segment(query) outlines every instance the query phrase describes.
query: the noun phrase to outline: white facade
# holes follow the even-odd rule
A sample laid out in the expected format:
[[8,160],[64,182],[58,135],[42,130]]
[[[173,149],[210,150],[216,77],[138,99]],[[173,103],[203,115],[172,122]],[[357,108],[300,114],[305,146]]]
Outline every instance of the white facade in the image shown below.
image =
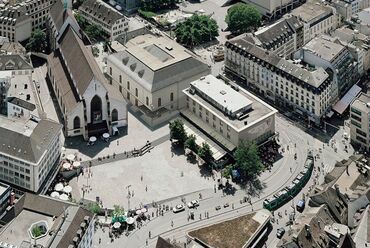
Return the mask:
[[305,44],[315,37],[322,34],[327,33],[337,28],[340,22],[340,19],[335,8],[325,4],[326,3],[313,2],[310,1],[297,8],[292,11],[290,15],[296,16],[300,20],[303,25],[303,44]]
[[226,43],[225,64],[225,70],[234,74],[242,78],[249,87],[255,90],[267,98],[279,104],[291,108],[311,121],[316,123],[320,123],[320,119],[324,116],[331,106],[335,99],[332,96],[332,92],[335,92],[336,85],[322,68],[308,70],[259,48],[253,49],[254,45],[245,41],[241,38],[237,38]]
[[361,93],[359,97],[351,104],[350,113],[351,114],[350,121],[350,136],[351,142],[357,145],[364,150],[370,151],[370,96],[363,93]]
[[[40,121],[40,124],[30,120],[17,120],[1,117],[1,124],[3,129],[12,130],[6,132],[2,131],[3,137],[2,142],[4,148],[0,150],[0,180],[5,182],[37,193],[41,188],[42,184],[47,178],[47,176],[51,170],[55,169],[55,164],[59,159],[61,152],[60,132],[61,128],[59,124],[46,120]],[[31,148],[24,148],[7,145],[14,142],[8,141],[17,137],[22,136],[24,140],[32,139],[33,135],[37,134],[32,134],[36,129],[39,134],[36,136],[41,136],[43,131],[45,135],[48,133],[53,136],[48,139],[49,143],[46,145],[47,147],[44,151],[41,156],[36,156],[36,161],[31,161],[22,156]],[[53,130],[48,129],[51,122],[55,129]],[[14,154],[13,150],[19,151],[19,156]],[[31,142],[30,144],[36,146],[32,149],[37,149],[36,144]],[[20,144],[20,146],[27,146],[28,143],[24,144]],[[5,133],[10,136],[5,138]],[[41,132],[40,128],[46,128]],[[40,144],[43,148],[46,144]],[[38,127],[37,125],[42,125]]]
[[368,0],[337,0],[332,2],[333,6],[337,9],[338,14],[339,14],[347,21],[351,19],[351,16],[366,8],[368,8],[370,4],[370,1]]
[[[191,83],[191,86],[183,91],[186,96],[186,108],[182,110],[183,114],[191,120],[196,119],[200,120],[204,125],[208,127],[205,132],[210,133],[217,132],[222,138],[227,140],[236,147],[242,142],[246,141],[260,143],[265,141],[275,134],[275,118],[276,110],[248,92],[243,89],[236,90],[227,85],[222,81],[211,75],[209,75]],[[247,102],[247,105],[243,105],[244,110],[238,111],[239,116],[245,115],[245,118],[231,117],[228,113],[232,108],[230,103],[233,99],[236,104],[237,103]],[[208,84],[213,88],[199,92],[192,86],[196,84]],[[219,100],[223,102],[216,102],[204,96],[210,96],[214,88],[216,94],[219,94]],[[232,99],[221,100],[229,94]],[[220,107],[226,104],[228,109],[226,109]],[[229,102],[228,106],[224,101]]]
[[108,56],[107,59],[106,74],[109,78],[110,82],[135,109],[143,113],[142,118],[149,125],[153,127],[166,121],[178,113],[178,110],[185,105],[185,97],[182,91],[189,86],[191,82],[203,76],[207,75],[210,71],[208,66],[199,60],[192,54],[183,47],[172,40],[165,37],[157,37],[150,34],[145,34],[134,38],[127,43],[124,51]]
[[109,36],[111,41],[114,41],[117,37],[121,35],[128,30],[129,26],[128,25],[128,19],[123,15],[103,2],[100,2],[96,0],[86,0],[79,8],[79,14],[84,17],[87,22],[91,24],[94,24],[102,28],[105,33]]
[[31,16],[32,20],[32,30],[34,30],[37,28],[44,29],[48,17],[49,11],[51,7],[54,3],[56,1],[61,1],[59,0],[28,0],[23,3],[25,5],[28,15]]
[[253,5],[261,14],[269,18],[275,18],[282,15],[282,14],[286,13],[304,2],[303,0],[283,0],[279,1],[273,0],[243,0],[244,3]]

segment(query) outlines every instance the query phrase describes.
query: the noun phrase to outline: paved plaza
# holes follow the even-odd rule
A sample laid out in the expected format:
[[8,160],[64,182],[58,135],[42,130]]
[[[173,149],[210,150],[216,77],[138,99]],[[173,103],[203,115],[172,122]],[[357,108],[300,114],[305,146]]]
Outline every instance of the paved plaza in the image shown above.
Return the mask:
[[91,167],[92,178],[88,178],[86,173],[72,180],[71,184],[74,189],[73,195],[80,198],[82,194],[81,188],[88,184],[91,188],[85,195],[85,199],[95,200],[96,195],[101,197],[104,206],[110,208],[115,204],[123,205],[127,210],[128,205],[128,201],[127,197],[128,193],[127,186],[131,184],[130,191],[133,195],[130,199],[130,208],[139,207],[139,203],[145,204],[159,201],[201,190],[208,189],[213,189],[214,185],[213,179],[208,177],[202,177],[201,172],[197,164],[188,163],[185,156],[172,153],[170,141],[167,141],[155,147],[151,152],[146,154],[141,157],[132,158],[107,164]]
[[98,136],[98,141],[92,146],[87,146],[87,142],[83,140],[82,136],[77,137],[73,138],[68,138],[66,141],[66,150],[62,153],[67,154],[76,154],[78,158],[83,161],[105,156],[109,155],[121,153],[135,149],[139,149],[145,145],[147,141],[153,142],[153,141],[157,140],[169,135],[169,128],[167,124],[153,131],[151,130],[141,122],[134,116],[129,112],[128,115],[128,124],[127,128],[121,129],[119,135],[111,137],[110,142],[106,142],[102,140]]

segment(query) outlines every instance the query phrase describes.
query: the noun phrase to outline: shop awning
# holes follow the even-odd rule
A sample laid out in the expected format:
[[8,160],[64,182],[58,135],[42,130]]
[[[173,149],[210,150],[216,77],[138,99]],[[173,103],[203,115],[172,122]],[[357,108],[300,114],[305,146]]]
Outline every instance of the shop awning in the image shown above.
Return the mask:
[[332,109],[339,114],[343,114],[343,113],[348,107],[351,103],[357,96],[361,91],[361,88],[357,85],[353,85],[349,91],[334,105]]
[[223,157],[226,153],[226,151],[218,145],[194,126],[186,120],[183,118],[180,119],[183,121],[185,130],[188,136],[189,135],[195,135],[196,137],[196,142],[200,147],[203,142],[207,143],[210,147],[213,153],[213,158],[216,160],[218,160]]

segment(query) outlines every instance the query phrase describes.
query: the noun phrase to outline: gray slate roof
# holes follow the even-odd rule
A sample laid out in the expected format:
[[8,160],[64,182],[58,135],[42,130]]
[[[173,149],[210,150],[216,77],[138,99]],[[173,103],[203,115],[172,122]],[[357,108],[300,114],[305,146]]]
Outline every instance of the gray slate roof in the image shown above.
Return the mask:
[[27,58],[19,54],[15,54],[9,55],[5,54],[7,55],[0,55],[0,71],[9,70],[33,70],[33,67],[30,60]]
[[2,119],[0,119],[0,153],[10,155],[33,163],[37,163],[45,151],[49,149],[51,141],[59,134],[62,127],[59,123],[46,119],[42,119],[33,130],[32,134],[28,136],[23,133],[18,132],[11,130],[6,127],[1,125]]
[[9,102],[13,104],[28,110],[31,111],[35,110],[36,106],[33,104],[29,102],[22,99],[20,99],[16,97],[8,97],[7,100],[7,102]]
[[107,6],[106,5],[105,3],[97,1],[98,0],[85,0],[81,6],[79,8],[80,11],[83,11],[87,13],[91,16],[98,19],[102,22],[110,26],[115,22],[120,19],[124,18],[124,15],[123,15],[117,11],[114,10]]
[[284,71],[312,86],[318,88],[329,76],[327,72],[321,67],[314,71],[309,71],[278,56],[262,48],[255,45],[246,39],[245,40],[246,35],[241,35],[227,42],[226,41],[226,46],[231,44],[236,47],[245,51],[259,59]]

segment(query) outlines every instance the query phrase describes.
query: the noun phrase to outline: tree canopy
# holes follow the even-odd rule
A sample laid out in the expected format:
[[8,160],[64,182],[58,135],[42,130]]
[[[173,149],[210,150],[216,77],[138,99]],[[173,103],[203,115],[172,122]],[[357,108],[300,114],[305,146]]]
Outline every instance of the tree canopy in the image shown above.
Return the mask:
[[241,143],[237,148],[234,154],[236,164],[235,162],[234,168],[239,170],[240,174],[244,177],[249,178],[253,178],[260,174],[263,168],[262,165],[258,152],[257,146],[255,143],[251,143],[241,142]]
[[26,49],[29,51],[38,52],[44,52],[47,46],[46,36],[45,32],[39,29],[35,29],[31,34],[31,36],[27,44],[26,45]]
[[169,9],[175,7],[177,2],[179,1],[175,0],[141,0],[141,8],[146,11],[156,11],[165,9]]
[[181,120],[177,119],[172,122],[171,121],[169,125],[170,131],[170,138],[176,140],[183,145],[187,138],[187,135],[185,131],[183,122]]
[[98,40],[104,36],[104,32],[102,28],[100,26],[93,24],[89,24],[84,17],[77,13],[75,15],[76,20],[80,27],[86,34],[90,39]]
[[225,22],[228,24],[228,28],[232,33],[236,34],[240,34],[251,31],[260,25],[262,16],[254,6],[247,4],[241,3],[237,3],[229,9],[225,19]]
[[184,146],[189,149],[195,152],[196,154],[198,150],[198,145],[196,143],[196,136],[194,134],[190,134],[192,135],[188,136],[185,142]]
[[200,158],[201,157],[205,162],[209,162],[213,160],[213,153],[210,147],[207,143],[203,142],[201,146],[198,150],[198,154]]
[[208,16],[204,15],[199,15],[195,14],[183,22],[178,24],[175,31],[176,38],[178,42],[191,47],[208,42],[214,39],[219,35],[218,30],[218,26],[215,20]]

